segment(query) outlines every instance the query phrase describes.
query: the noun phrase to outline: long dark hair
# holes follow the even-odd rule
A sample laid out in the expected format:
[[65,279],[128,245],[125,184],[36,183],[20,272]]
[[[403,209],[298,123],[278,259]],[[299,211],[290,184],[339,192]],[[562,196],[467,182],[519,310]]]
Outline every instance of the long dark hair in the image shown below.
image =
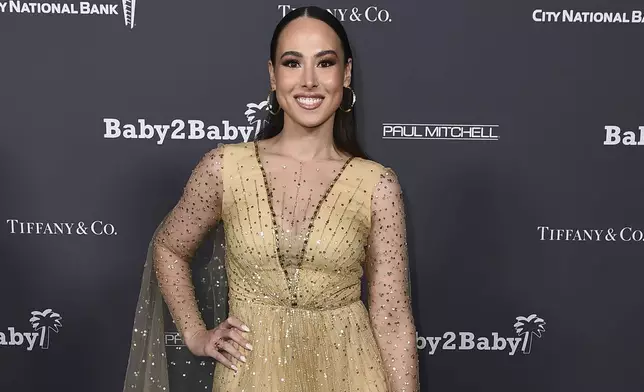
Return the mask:
[[[324,9],[314,6],[307,6],[294,9],[283,17],[274,30],[270,45],[270,59],[275,66],[277,44],[279,37],[284,28],[292,21],[301,17],[309,17],[317,19],[327,24],[333,29],[340,39],[344,55],[344,65],[350,57],[353,63],[352,72],[355,67],[355,62],[346,32],[340,21]],[[353,109],[348,113],[338,109],[335,114],[333,129],[333,138],[335,145],[338,149],[355,157],[368,158],[361,147],[357,139],[356,118],[356,108],[354,104]],[[280,110],[276,115],[272,115],[267,110],[267,117],[263,122],[262,126],[255,139],[259,140],[272,138],[282,131],[284,124],[284,111]],[[344,95],[341,106],[346,107],[351,105],[351,100]],[[352,75],[350,86],[355,91]]]

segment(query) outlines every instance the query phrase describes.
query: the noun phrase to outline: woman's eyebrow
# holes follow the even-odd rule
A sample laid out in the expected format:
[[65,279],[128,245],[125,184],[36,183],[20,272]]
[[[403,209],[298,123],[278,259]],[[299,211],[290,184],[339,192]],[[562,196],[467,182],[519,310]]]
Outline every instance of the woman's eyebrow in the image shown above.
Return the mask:
[[[302,57],[304,57],[303,54],[297,51],[287,51],[282,54],[280,58],[282,58],[286,56]],[[338,56],[335,50],[324,50],[319,52],[315,55],[316,58],[331,54],[335,55],[336,57]]]

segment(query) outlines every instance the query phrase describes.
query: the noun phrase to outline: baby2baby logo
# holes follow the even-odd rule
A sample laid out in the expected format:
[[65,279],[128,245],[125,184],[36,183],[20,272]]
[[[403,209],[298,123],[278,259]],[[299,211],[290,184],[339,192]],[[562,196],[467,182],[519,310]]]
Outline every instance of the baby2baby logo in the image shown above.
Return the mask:
[[483,336],[477,337],[471,332],[445,332],[443,336],[433,337],[422,337],[417,335],[416,341],[418,350],[427,350],[429,355],[434,355],[437,350],[441,349],[445,351],[507,351],[509,355],[514,356],[519,348],[523,354],[530,354],[534,335],[540,339],[544,331],[545,333],[545,320],[534,314],[527,317],[519,316],[514,326],[517,337],[503,337],[497,332],[492,333],[491,339]]
[[8,327],[6,333],[0,331],[0,346],[26,346],[27,351],[32,351],[37,344],[42,349],[48,349],[51,332],[59,333],[59,327],[62,327],[62,316],[51,309],[47,309],[43,311],[31,311],[32,316],[29,320],[35,332],[17,332],[15,327]]
[[175,119],[165,124],[155,124],[144,118],[139,118],[136,123],[122,123],[118,118],[103,118],[105,139],[140,139],[153,141],[158,145],[162,145],[168,140],[193,140],[242,141],[247,142],[259,132],[264,122],[263,118],[267,110],[268,103],[265,99],[259,103],[247,103],[244,114],[249,125],[231,125],[232,121],[223,119],[219,125],[210,125],[199,119]]

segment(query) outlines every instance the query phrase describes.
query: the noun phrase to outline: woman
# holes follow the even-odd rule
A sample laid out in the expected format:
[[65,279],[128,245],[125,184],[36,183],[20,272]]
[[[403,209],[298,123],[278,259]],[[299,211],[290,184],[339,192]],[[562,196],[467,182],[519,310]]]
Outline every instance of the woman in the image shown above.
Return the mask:
[[[271,89],[268,102],[270,117],[255,142],[221,145],[205,155],[194,169],[180,200],[155,233],[146,270],[153,268],[156,276],[147,276],[152,290],[158,286],[187,348],[196,356],[217,359],[212,391],[312,392],[349,391],[380,392],[418,391],[418,374],[414,324],[408,294],[406,235],[400,186],[393,171],[367,159],[356,141],[353,108],[357,98],[351,87],[353,57],[344,28],[329,12],[316,7],[304,7],[287,14],[276,28],[272,40],[268,65]],[[208,330],[196,303],[190,262],[205,236],[220,220],[224,226],[229,318]],[[169,386],[162,338],[160,301],[143,287],[125,390],[166,390]],[[368,312],[359,298],[363,269],[368,279]],[[222,288],[221,276],[213,278]]]

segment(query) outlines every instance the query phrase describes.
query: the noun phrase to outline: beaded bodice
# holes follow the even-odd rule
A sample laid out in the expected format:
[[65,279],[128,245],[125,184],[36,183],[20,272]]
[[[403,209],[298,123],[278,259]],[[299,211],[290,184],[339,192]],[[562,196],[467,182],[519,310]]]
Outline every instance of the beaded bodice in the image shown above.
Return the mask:
[[[408,293],[408,269],[404,212],[400,187],[394,172],[375,162],[360,158],[302,162],[264,150],[258,141],[221,146],[206,154],[193,171],[181,199],[166,219],[155,238],[154,263],[160,287],[177,327],[184,336],[206,328],[198,311],[192,287],[189,261],[207,232],[218,222],[223,222],[225,234],[225,261],[229,303],[234,314],[243,316],[255,332],[253,345],[278,358],[278,368],[270,368],[264,362],[270,355],[252,360],[247,364],[253,376],[238,379],[218,368],[223,378],[218,382],[237,387],[259,384],[273,391],[273,375],[280,374],[294,386],[287,391],[301,390],[302,382],[327,391],[344,385],[342,374],[352,362],[357,366],[353,380],[365,391],[383,392],[382,367],[392,390],[415,391],[417,386],[415,335]],[[367,273],[370,322],[360,301],[361,277]],[[306,349],[308,342],[315,342],[329,352],[326,358]],[[281,367],[295,357],[300,358],[295,367]],[[335,376],[320,379],[323,370]],[[381,353],[376,353],[374,335]]]

